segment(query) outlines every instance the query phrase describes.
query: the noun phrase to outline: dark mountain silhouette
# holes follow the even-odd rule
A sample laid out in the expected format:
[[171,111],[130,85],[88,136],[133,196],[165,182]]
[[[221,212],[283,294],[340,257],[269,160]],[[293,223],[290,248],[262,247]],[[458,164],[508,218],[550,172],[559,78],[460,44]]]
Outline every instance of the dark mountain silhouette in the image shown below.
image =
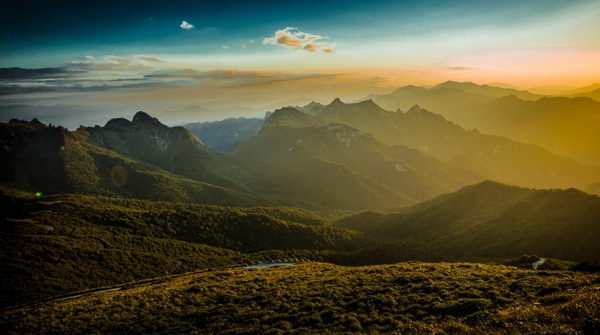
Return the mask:
[[[253,205],[260,198],[246,190],[243,185],[228,178],[243,176],[244,171],[220,155],[203,146],[195,136],[183,128],[169,128],[144,113],[138,113],[133,121],[122,119],[113,119],[105,127],[83,128],[71,132],[61,127],[48,127],[35,119],[31,122],[13,120],[6,124],[0,124],[0,139],[2,143],[0,154],[1,180],[23,190],[34,192],[52,193],[77,192],[92,194],[118,195],[144,199],[207,203],[229,205]],[[186,174],[190,179],[181,176]]]
[[454,193],[441,196],[426,202],[388,214],[368,212],[341,219],[337,225],[391,239],[411,239],[437,247],[441,253],[455,259],[470,257],[503,258],[533,253],[549,257],[577,261],[600,261],[600,245],[596,242],[600,237],[600,198],[574,189],[562,190],[535,190],[505,185],[489,181],[466,187]]

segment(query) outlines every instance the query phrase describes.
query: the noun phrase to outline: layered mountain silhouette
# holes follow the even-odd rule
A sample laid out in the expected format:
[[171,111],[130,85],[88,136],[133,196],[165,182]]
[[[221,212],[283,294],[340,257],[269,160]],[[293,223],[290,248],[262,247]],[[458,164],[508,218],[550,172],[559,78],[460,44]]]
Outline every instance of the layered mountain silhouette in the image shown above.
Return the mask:
[[583,164],[600,166],[600,102],[589,98],[566,98],[562,97],[548,98],[543,98],[536,101],[526,101],[514,96],[508,96],[495,100],[484,109],[484,113],[476,123],[478,128],[483,132],[505,136],[521,142],[537,144],[546,148],[553,152],[575,159]]
[[[316,210],[335,210],[352,211],[384,208],[413,204],[482,180],[482,175],[445,163],[403,146],[390,146],[361,131],[342,124],[328,125],[329,121],[312,117],[292,108],[285,108],[270,115],[259,134],[240,146],[235,153],[225,154],[214,151],[207,147],[194,135],[183,127],[169,127],[144,112],[137,113],[131,121],[124,119],[113,119],[103,127],[82,127],[72,133],[62,128],[47,127],[36,120],[32,122],[15,121],[2,125],[4,182],[16,184],[18,188],[33,192],[39,190],[50,193],[77,192],[92,194],[112,194],[145,199],[207,203],[227,205],[293,205]],[[114,182],[119,175],[123,182]]]
[[482,109],[489,103],[500,97],[514,95],[524,100],[536,100],[544,96],[509,88],[503,88],[486,85],[479,85],[468,82],[461,83],[459,82],[449,81],[430,88],[420,87],[411,85],[402,87],[387,95],[370,95],[363,100],[371,99],[378,105],[387,110],[401,110],[406,111],[415,105],[419,105],[425,109],[432,110],[450,120],[457,123],[466,128],[474,128],[472,121],[482,113]]
[[415,105],[405,113],[401,111],[394,112],[386,111],[370,100],[352,104],[346,104],[336,99],[318,114],[317,118],[336,123],[342,123],[373,135],[389,144],[405,145],[431,156],[475,172],[493,180],[527,187],[548,188],[584,187],[600,179],[600,168],[581,165],[574,161],[554,154],[539,146],[516,142],[505,137],[486,135],[476,130],[467,131],[437,114],[428,111]]
[[475,173],[440,161],[405,146],[390,146],[370,135],[343,124],[320,125],[326,123],[323,119],[315,118],[291,108],[275,111],[264,124],[260,134],[241,146],[235,153],[236,160],[256,175],[255,188],[281,197],[299,199],[310,199],[320,206],[347,208],[384,208],[412,204],[442,193],[448,192],[484,179]]

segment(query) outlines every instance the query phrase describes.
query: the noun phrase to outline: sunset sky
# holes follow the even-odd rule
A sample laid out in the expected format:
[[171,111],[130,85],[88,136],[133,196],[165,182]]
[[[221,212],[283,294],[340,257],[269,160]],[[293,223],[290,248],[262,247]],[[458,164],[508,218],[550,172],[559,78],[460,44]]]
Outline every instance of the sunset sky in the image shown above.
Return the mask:
[[584,86],[600,81],[600,1],[515,1],[511,0],[493,1],[262,1],[258,3],[223,1],[150,1],[131,3],[110,0],[101,2],[21,1],[3,8],[3,18],[0,22],[0,101],[67,95],[77,95],[87,103],[146,100],[176,102],[189,102],[261,94],[280,95],[289,99],[302,96],[329,99],[343,93],[356,92],[357,97],[373,87],[390,89],[408,84],[433,85],[447,80],[470,81],[480,84],[499,82],[526,88],[541,86]]

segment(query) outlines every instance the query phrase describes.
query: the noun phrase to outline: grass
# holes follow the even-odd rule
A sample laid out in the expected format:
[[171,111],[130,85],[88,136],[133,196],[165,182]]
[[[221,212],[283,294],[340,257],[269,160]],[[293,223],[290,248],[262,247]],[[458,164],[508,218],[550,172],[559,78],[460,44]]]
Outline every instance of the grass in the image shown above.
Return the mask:
[[34,333],[43,334],[74,333],[101,334],[123,334],[127,333],[168,334],[178,333],[201,334],[365,333],[370,334],[486,334],[592,334],[600,332],[600,275],[564,271],[535,271],[503,266],[460,263],[429,263],[409,262],[386,266],[344,267],[321,263],[313,263],[261,269],[219,269],[170,278],[158,283],[57,302],[48,302],[5,312],[0,315],[0,323],[8,334]]

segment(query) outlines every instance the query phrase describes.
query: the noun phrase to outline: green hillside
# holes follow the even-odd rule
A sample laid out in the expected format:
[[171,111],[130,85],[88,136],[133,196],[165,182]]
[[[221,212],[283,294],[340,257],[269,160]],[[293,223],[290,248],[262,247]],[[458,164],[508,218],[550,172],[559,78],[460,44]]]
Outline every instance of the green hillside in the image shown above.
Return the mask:
[[291,333],[316,334],[391,334],[594,334],[600,331],[598,299],[599,275],[559,271],[541,271],[523,270],[512,267],[453,263],[426,263],[412,262],[392,265],[351,268],[319,263],[313,263],[262,269],[227,269],[195,273],[179,277],[161,278],[159,282],[119,289],[68,300],[49,302],[3,312],[0,316],[0,324],[7,334],[35,333],[40,334],[70,333],[219,334],[268,334]]
[[3,265],[0,277],[0,306],[21,304],[75,291],[205,268],[276,259],[304,258],[347,265],[377,264],[390,263],[415,259],[434,261],[442,259],[435,250],[415,241],[401,241],[381,244],[358,233],[330,226],[324,219],[308,211],[288,207],[256,208],[235,208],[155,201],[134,200],[125,198],[82,195],[36,196],[2,185],[1,206],[8,209],[0,220],[0,261]]
[[[46,195],[67,192],[75,192],[88,194],[115,195],[143,199],[226,205],[253,206],[269,203],[264,198],[253,194],[244,188],[225,180],[221,176],[226,169],[201,179],[218,181],[240,189],[234,190],[200,181],[192,180],[166,171],[150,163],[91,144],[87,142],[91,135],[86,127],[72,133],[61,127],[49,127],[36,121],[28,122],[16,121],[0,125],[0,136],[5,147],[0,152],[0,181],[29,192],[41,192]],[[150,156],[153,152],[152,148],[139,143],[139,147]],[[188,155],[183,155],[181,160],[194,159],[194,153],[191,149]],[[216,169],[215,165],[205,164],[203,165]],[[202,171],[202,165],[198,165],[198,171]],[[229,165],[234,169],[240,170],[234,165]]]
[[406,209],[401,209],[396,213],[381,213],[367,212],[340,219],[335,225],[367,233],[391,240],[410,239],[433,246],[442,254],[452,259],[485,258],[506,258],[533,253],[541,256],[576,261],[600,261],[600,246],[597,242],[600,235],[600,198],[574,189],[562,190],[534,190],[509,186],[489,181],[474,185],[468,186],[454,193],[441,196]]

